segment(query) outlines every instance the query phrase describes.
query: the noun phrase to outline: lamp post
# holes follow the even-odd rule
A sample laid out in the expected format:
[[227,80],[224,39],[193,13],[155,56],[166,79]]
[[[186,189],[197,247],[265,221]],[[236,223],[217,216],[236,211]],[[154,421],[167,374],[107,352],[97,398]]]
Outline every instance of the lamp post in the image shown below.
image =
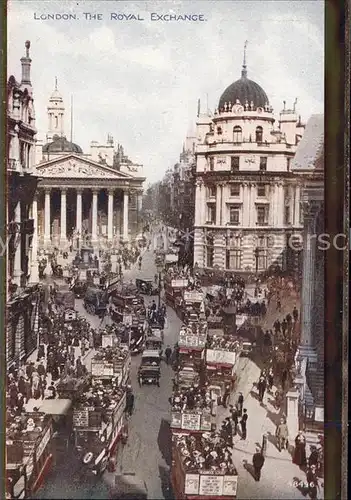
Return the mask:
[[255,271],[257,277],[258,271],[258,263],[259,253],[259,249],[260,248],[256,247],[254,252],[255,256]]
[[159,262],[156,266],[157,271],[158,275],[158,309],[160,308],[161,302],[161,275],[163,268],[163,264],[162,266]]

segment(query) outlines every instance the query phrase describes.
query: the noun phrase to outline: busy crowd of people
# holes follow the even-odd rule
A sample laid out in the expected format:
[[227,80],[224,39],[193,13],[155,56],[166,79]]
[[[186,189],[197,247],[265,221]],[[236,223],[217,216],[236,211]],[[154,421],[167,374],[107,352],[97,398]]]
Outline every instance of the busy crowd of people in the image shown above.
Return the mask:
[[188,387],[190,388],[185,388],[179,391],[175,391],[170,399],[171,406],[173,411],[199,410],[206,409],[211,410],[212,406],[212,401],[210,393],[205,388],[195,387]]

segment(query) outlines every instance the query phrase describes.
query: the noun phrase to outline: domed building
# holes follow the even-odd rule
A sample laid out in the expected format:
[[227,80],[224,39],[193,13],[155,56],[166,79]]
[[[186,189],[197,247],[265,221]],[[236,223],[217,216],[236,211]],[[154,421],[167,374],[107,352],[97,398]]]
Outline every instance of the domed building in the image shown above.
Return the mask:
[[115,150],[113,138],[109,135],[105,146],[93,141],[90,145],[90,154],[85,154],[80,146],[73,142],[71,129],[71,141],[65,136],[65,106],[55,78],[55,88],[49,99],[47,108],[48,120],[48,130],[46,136],[46,145],[37,140],[36,151],[36,170],[41,179],[38,188],[35,202],[39,246],[46,248],[55,247],[68,249],[75,241],[79,246],[87,238],[96,246],[100,240],[113,246],[113,241],[122,239],[126,241],[136,236],[140,231],[141,221],[139,214],[141,208],[142,186],[145,179],[142,175],[142,165],[135,164],[125,155],[121,145]]
[[194,263],[199,268],[212,268],[237,272],[257,273],[266,271],[272,266],[296,269],[300,256],[288,244],[291,238],[297,237],[302,232],[302,221],[300,217],[300,187],[296,175],[291,172],[290,165],[305,128],[296,113],[296,101],[291,109],[286,109],[285,102],[276,125],[268,94],[258,83],[249,79],[245,56],[240,79],[228,86],[221,95],[213,115],[199,113],[197,121],[196,207],[194,245]]

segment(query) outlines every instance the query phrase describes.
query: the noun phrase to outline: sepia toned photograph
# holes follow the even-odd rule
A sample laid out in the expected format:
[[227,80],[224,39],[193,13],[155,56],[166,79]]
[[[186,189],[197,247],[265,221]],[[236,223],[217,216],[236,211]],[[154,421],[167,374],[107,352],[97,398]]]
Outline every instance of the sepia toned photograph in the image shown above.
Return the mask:
[[349,232],[328,230],[326,190],[325,101],[325,3],[321,1],[69,1],[9,0],[7,6],[7,66],[5,96],[6,198],[3,208],[6,232],[1,239],[1,255],[6,261],[4,323],[5,380],[4,395],[5,499],[89,499],[280,500],[333,498],[326,494],[325,439],[332,419],[325,416],[326,386],[326,268],[329,255],[342,255],[349,247]]

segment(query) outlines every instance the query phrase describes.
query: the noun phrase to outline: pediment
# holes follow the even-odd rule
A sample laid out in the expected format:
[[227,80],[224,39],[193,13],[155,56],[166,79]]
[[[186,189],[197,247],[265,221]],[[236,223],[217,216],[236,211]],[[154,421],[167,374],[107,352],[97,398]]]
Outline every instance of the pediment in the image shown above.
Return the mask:
[[104,165],[102,165],[91,160],[79,157],[75,155],[69,155],[69,156],[45,162],[37,166],[37,172],[40,177],[45,178],[60,178],[71,179],[80,178],[115,179],[128,179],[132,176],[117,171]]

